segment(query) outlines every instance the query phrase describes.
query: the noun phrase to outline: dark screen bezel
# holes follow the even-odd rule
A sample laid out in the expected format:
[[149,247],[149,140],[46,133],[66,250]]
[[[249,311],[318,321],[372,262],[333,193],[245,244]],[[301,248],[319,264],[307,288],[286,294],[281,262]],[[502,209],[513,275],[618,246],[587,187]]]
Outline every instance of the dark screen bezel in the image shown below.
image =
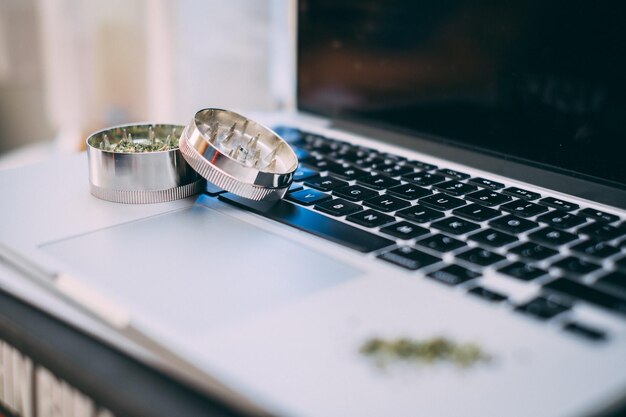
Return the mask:
[[[535,161],[518,156],[497,151],[452,138],[439,136],[428,132],[424,132],[401,126],[393,125],[376,120],[366,119],[351,114],[336,114],[331,111],[325,111],[315,106],[308,106],[301,100],[300,87],[300,76],[302,44],[300,35],[301,25],[297,24],[296,34],[296,71],[295,84],[296,90],[296,106],[299,111],[326,118],[339,125],[352,126],[358,124],[375,129],[389,130],[399,134],[427,140],[446,145],[452,145],[460,148],[528,166],[537,169],[541,169],[561,175],[578,179],[591,183],[626,191],[626,183],[621,183],[617,181],[550,164]],[[298,7],[297,17],[299,21],[300,15]]]

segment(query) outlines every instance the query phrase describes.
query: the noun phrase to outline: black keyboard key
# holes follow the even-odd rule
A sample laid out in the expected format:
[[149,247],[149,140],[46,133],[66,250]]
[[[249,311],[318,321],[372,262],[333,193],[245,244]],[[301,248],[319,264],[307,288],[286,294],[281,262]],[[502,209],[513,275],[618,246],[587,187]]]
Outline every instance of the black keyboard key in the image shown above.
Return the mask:
[[323,177],[319,177],[306,181],[304,185],[326,192],[331,191],[337,188],[348,186],[348,184],[346,181],[340,180],[331,176],[327,176]]
[[469,178],[468,182],[478,186],[494,190],[500,189],[505,187],[505,185],[501,183],[490,180],[480,177],[475,177],[470,179]]
[[571,297],[609,310],[622,315],[626,316],[626,299],[621,298],[566,278],[559,278],[544,285],[545,289],[551,290]]
[[343,161],[352,163],[359,160],[368,158],[371,154],[369,152],[356,148],[351,147],[347,147],[340,150],[331,155],[335,158]]
[[555,262],[552,266],[560,269],[566,273],[570,275],[584,275],[594,271],[600,268],[600,266],[594,263],[590,262],[571,256],[570,256]]
[[431,227],[451,234],[457,235],[461,235],[475,230],[480,228],[480,226],[476,224],[462,219],[454,216],[443,219],[431,224]]
[[470,178],[470,175],[455,170],[443,168],[438,170],[437,169],[437,173],[441,174],[447,177],[459,180],[464,180]]
[[423,235],[429,233],[429,230],[424,228],[405,221],[401,221],[384,227],[380,229],[381,232],[398,238],[406,240],[415,238]]
[[554,247],[563,245],[577,239],[577,236],[571,233],[563,231],[558,230],[550,227],[546,227],[530,234],[529,237],[532,240],[538,243],[543,244]]
[[490,190],[482,190],[465,195],[465,199],[476,202],[484,205],[491,206],[497,206],[512,200],[512,197]]
[[519,234],[535,228],[539,226],[538,223],[511,215],[507,215],[489,222],[490,226],[496,229],[513,234]]
[[313,168],[319,171],[326,171],[332,168],[337,167],[341,168],[342,165],[329,159],[323,158],[310,158],[306,160],[301,162],[308,166]]
[[492,219],[502,214],[499,211],[476,204],[469,204],[471,205],[464,206],[454,210],[452,213],[460,217],[479,222],[486,221]]
[[352,203],[342,199],[338,198],[339,199],[328,200],[318,204],[314,207],[318,210],[331,215],[336,216],[343,216],[352,214],[362,210],[363,209],[360,205]]
[[546,197],[538,201],[538,203],[547,206],[565,211],[570,211],[577,210],[580,206],[577,204],[552,197]]
[[478,188],[475,186],[454,180],[450,180],[434,185],[433,188],[451,195],[460,196],[477,190]]
[[[299,191],[303,189],[304,188],[301,184],[294,182],[293,181],[289,188],[288,193]],[[214,195],[221,194],[219,193],[218,193]],[[209,184],[208,182],[207,184]]]
[[334,195],[344,198],[351,201],[360,201],[378,195],[378,192],[372,190],[361,186],[355,185],[350,186],[336,189],[333,192]]
[[378,258],[411,270],[416,270],[440,261],[441,259],[410,247],[401,247],[385,253],[378,256]]
[[308,150],[294,146],[292,146],[292,148],[297,157],[299,162],[302,163],[309,159],[314,158],[310,152]]
[[523,200],[516,200],[511,202],[504,204],[500,207],[501,210],[526,218],[535,216],[543,213],[549,210],[546,207],[530,202]]
[[626,270],[626,257],[624,257],[614,261],[614,263],[615,267],[622,270]]
[[569,229],[580,225],[586,222],[586,218],[560,210],[556,210],[542,215],[537,218],[537,221],[548,224],[549,226],[560,229]]
[[313,168],[317,169],[317,165],[321,163],[323,164],[327,161],[318,156],[313,154],[306,149],[298,148],[297,154],[302,156],[298,156],[298,160],[301,165],[303,164]]
[[302,140],[303,134],[299,129],[289,126],[280,125],[272,127],[274,131],[285,140],[291,144],[296,143]]
[[[385,169],[390,168],[396,165],[395,162],[390,162],[386,159],[384,163],[380,163],[374,164],[370,167],[372,171],[379,171]],[[381,174],[381,172],[372,172],[376,174]],[[389,176],[391,175],[387,175],[385,176]]]
[[352,162],[351,156],[356,158],[355,152],[357,152],[356,148],[350,145],[339,145],[336,149],[326,155],[326,157],[343,163],[347,163]]
[[501,247],[517,241],[518,239],[511,235],[492,229],[486,229],[472,235],[468,236],[468,239],[491,247]]
[[314,133],[307,132],[301,132],[305,143],[312,143],[318,140],[321,140],[326,139],[322,136]]
[[387,191],[387,193],[406,200],[415,200],[422,197],[432,194],[431,190],[424,188],[418,186],[413,184],[408,183],[389,188]]
[[537,244],[532,242],[526,242],[521,244],[514,247],[508,249],[509,252],[529,260],[540,261],[546,259],[559,253],[559,252],[555,250],[542,245]]
[[357,149],[360,151],[367,152],[370,156],[374,155],[375,156],[379,154],[380,153],[376,150],[375,149],[364,146],[358,145],[353,145],[353,148]]
[[320,141],[324,142],[327,140],[324,136],[315,133],[302,131],[301,134],[305,144],[312,144]]
[[294,175],[294,181],[303,181],[308,179],[313,178],[319,175],[319,172],[315,170],[308,168],[300,166],[295,172]]
[[404,165],[406,165],[422,170],[429,171],[434,170],[438,168],[436,165],[426,163],[421,161],[415,160],[409,160],[404,163]]
[[476,265],[483,266],[488,266],[506,259],[504,256],[498,254],[484,249],[478,248],[473,248],[455,256],[460,259],[461,259]]
[[349,148],[353,148],[354,146],[347,142],[342,141],[337,139],[327,139],[331,141],[331,147],[336,151]]
[[394,166],[396,162],[391,162],[388,160],[383,158],[379,158],[379,159],[369,167],[373,170],[375,170],[382,169]]
[[380,231],[385,234],[406,240],[415,238],[429,233],[429,230],[408,222],[402,221],[383,227],[381,227]]
[[251,211],[270,219],[312,234],[361,252],[366,253],[384,248],[394,244],[395,242],[364,230],[357,228],[298,205],[282,200],[270,205],[261,203],[227,193],[219,196],[220,200]]
[[423,205],[434,209],[443,211],[450,210],[457,208],[466,204],[464,200],[441,193],[438,193],[431,196],[426,197],[419,200],[419,203]]
[[305,132],[301,131],[301,139],[296,143],[298,143],[302,146],[306,145],[308,146],[315,142],[319,139],[319,140],[323,140],[324,138],[323,136],[319,135],[309,132]]
[[546,297],[540,296],[520,306],[516,307],[516,311],[518,311],[533,316],[538,319],[547,320],[552,318],[568,310],[572,307],[567,303],[555,297]]
[[318,135],[316,139],[308,142],[303,146],[312,151],[317,153],[321,155],[325,155],[331,153],[337,149],[337,146],[333,146],[333,143],[328,139]]
[[359,183],[374,189],[381,190],[399,185],[400,185],[400,181],[391,178],[383,175],[370,175],[359,178],[357,181]]
[[333,153],[337,148],[331,144],[323,143],[318,143],[309,146],[309,149],[314,152],[325,157]]
[[387,175],[392,177],[396,177],[414,172],[414,169],[411,167],[403,165],[399,165],[391,163],[392,164],[386,164],[386,166],[375,167],[374,170],[384,175]]
[[407,158],[402,156],[390,153],[382,153],[381,155],[387,159],[392,161],[399,162],[405,161]]
[[611,214],[590,208],[581,209],[577,214],[581,215],[594,220],[601,221],[609,223],[619,220],[619,216]]
[[468,293],[481,298],[488,301],[498,303],[496,302],[501,302],[507,299],[507,297],[501,294],[487,289],[483,287],[477,286],[468,291]]
[[467,245],[463,242],[458,240],[451,237],[440,234],[437,234],[432,236],[428,237],[417,242],[417,246],[418,245],[443,253],[449,252],[465,246]]
[[597,342],[605,340],[607,337],[605,332],[601,330],[577,323],[573,322],[569,322],[563,326],[563,329],[568,332],[592,341]]
[[571,250],[577,253],[595,258],[601,259],[609,257],[614,255],[620,252],[619,249],[604,242],[600,242],[593,240],[588,240],[572,247]]
[[368,152],[372,155],[378,155],[379,153],[379,151],[375,150],[375,149],[364,146],[359,145],[355,145],[356,148],[360,150],[362,150]]
[[298,142],[298,146],[309,148],[315,148],[324,145],[328,145],[329,143],[328,139],[321,135],[309,132],[302,132],[302,139],[304,140]]
[[600,278],[596,281],[596,285],[603,286],[616,289],[626,294],[626,273],[618,271],[614,271]]
[[381,226],[395,221],[394,217],[378,212],[374,210],[366,210],[351,215],[346,217],[346,220],[369,228]]
[[308,149],[300,148],[293,147],[293,150],[298,158],[299,163],[314,167],[317,163],[319,156],[314,154],[310,151]]
[[[356,148],[354,146],[344,142],[338,142],[331,144],[332,151],[325,153],[322,157],[330,159],[337,162],[344,163],[343,156],[352,151]],[[312,152],[315,153],[314,149]]]
[[444,213],[425,207],[418,205],[413,206],[397,212],[396,215],[403,218],[419,223],[423,223],[430,222],[439,218],[444,217]]
[[332,151],[337,151],[346,147],[348,147],[353,146],[348,143],[337,139],[325,138],[325,142],[334,150]]
[[425,171],[421,171],[421,172],[403,175],[401,178],[402,180],[423,186],[427,186],[442,182],[446,180],[445,176],[430,173]]
[[384,194],[383,195],[379,195],[372,198],[368,199],[363,202],[364,205],[385,212],[391,212],[403,209],[412,205],[406,200],[399,199],[390,195]]
[[371,155],[367,157],[355,160],[353,164],[361,168],[371,168],[380,165],[385,164],[386,162],[384,158],[379,157],[375,155]]
[[407,184],[397,185],[394,187],[392,187],[387,190],[387,194],[390,194],[401,198],[405,200],[416,200],[426,196],[432,194],[432,191],[426,188],[420,187],[414,184]]
[[578,230],[578,233],[584,235],[588,236],[593,239],[605,241],[614,239],[619,237],[625,234],[626,232],[623,228],[619,228],[611,225],[600,222],[596,222],[598,223],[593,223]]
[[329,195],[313,189],[306,189],[303,190],[287,194],[286,198],[292,201],[299,203],[303,205],[311,205],[327,200],[332,197]]
[[525,281],[533,280],[537,278],[546,274],[544,270],[530,265],[522,262],[515,262],[504,267],[499,269],[498,271],[509,276]]
[[333,160],[334,161],[344,164],[351,163],[351,161],[343,158],[345,150],[344,148],[340,148],[340,149],[327,154],[325,157]]
[[341,165],[337,166],[329,167],[329,172],[331,172],[335,175],[343,179],[348,180],[353,180],[361,178],[370,175],[369,172],[363,170],[359,168],[352,166],[346,166]]
[[326,143],[326,139],[324,136],[313,133],[307,132],[302,132],[302,137],[303,141],[299,142],[302,144],[299,146],[314,147]]
[[509,187],[501,191],[504,193],[521,199],[530,201],[535,200],[541,197],[541,194],[515,187]]
[[435,280],[450,286],[458,285],[473,279],[480,276],[480,274],[476,272],[470,270],[457,265],[448,265],[436,271],[431,272],[427,276]]
[[322,135],[313,133],[308,133],[305,138],[307,143],[312,147],[317,149],[318,148],[322,149],[331,148],[332,140]]

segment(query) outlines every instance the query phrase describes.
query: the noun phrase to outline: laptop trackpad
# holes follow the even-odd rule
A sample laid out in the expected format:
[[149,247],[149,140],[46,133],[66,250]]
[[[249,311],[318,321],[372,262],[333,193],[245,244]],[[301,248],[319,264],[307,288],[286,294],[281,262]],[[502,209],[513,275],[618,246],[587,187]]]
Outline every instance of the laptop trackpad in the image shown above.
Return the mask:
[[302,247],[287,239],[200,205],[191,208],[91,233],[42,246],[42,250],[65,262],[89,285],[96,289],[104,289],[106,294],[111,295],[135,316],[156,319],[165,326],[174,326],[179,331],[183,332],[222,326],[344,282],[361,274],[358,270],[306,247]]

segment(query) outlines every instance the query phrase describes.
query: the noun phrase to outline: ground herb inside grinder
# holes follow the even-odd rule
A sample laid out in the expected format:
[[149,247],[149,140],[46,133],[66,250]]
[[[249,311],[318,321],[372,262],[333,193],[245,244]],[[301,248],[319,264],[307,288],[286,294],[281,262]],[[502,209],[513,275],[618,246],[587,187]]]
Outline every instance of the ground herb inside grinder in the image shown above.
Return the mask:
[[121,138],[114,135],[110,132],[106,132],[102,133],[98,148],[102,150],[110,152],[129,153],[137,153],[167,151],[179,148],[179,138],[181,133],[181,129],[174,128],[166,132],[160,132],[157,134],[153,126],[149,126],[143,134],[139,137],[133,137],[133,133],[124,128],[121,129]]
[[404,361],[409,361],[426,363],[449,362],[463,368],[469,367],[481,362],[489,362],[492,358],[477,345],[473,343],[457,343],[443,337],[436,337],[431,339],[421,340],[402,338],[387,340],[379,338],[373,338],[367,341],[361,346],[360,351],[363,355],[370,357],[375,360],[378,365],[385,366],[391,362]]

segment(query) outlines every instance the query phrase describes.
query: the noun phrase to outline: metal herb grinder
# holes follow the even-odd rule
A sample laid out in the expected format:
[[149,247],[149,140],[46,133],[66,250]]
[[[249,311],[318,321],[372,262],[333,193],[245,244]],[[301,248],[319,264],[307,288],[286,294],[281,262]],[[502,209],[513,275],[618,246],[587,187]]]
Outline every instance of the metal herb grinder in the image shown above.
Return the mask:
[[109,128],[92,134],[87,140],[87,149],[89,168],[90,191],[95,196],[104,200],[122,203],[155,203],[175,200],[187,197],[199,192],[204,188],[205,182],[187,163],[178,150],[178,139],[184,127],[179,125],[161,124],[130,124]]
[[181,152],[186,161],[203,177],[220,188],[246,198],[258,201],[278,200],[284,196],[293,180],[293,175],[298,165],[298,158],[287,142],[270,129],[243,116],[230,111],[219,109],[205,109],[199,111],[182,133],[179,143]]

